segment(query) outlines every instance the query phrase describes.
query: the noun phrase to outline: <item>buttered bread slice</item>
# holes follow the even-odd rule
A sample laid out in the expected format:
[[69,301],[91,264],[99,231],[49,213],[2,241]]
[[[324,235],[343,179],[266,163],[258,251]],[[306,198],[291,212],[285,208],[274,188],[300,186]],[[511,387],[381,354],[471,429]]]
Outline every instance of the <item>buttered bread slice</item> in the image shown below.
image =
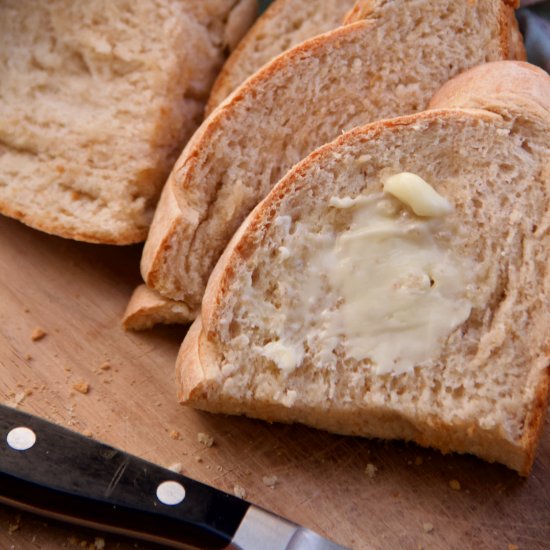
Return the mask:
[[289,169],[316,148],[334,139],[344,131],[374,120],[423,110],[434,92],[451,77],[482,62],[524,56],[511,2],[500,0],[477,2],[466,0],[374,0],[360,0],[345,26],[307,41],[284,53],[251,77],[211,114],[194,135],[177,162],[164,189],[143,252],[141,270],[146,284],[167,297],[184,301],[191,310],[199,307],[210,272],[232,236],[247,215]]
[[309,156],[289,172],[241,226],[210,277],[201,312],[184,341],[177,362],[179,397],[185,403],[207,411],[246,415],[271,421],[297,422],[343,434],[405,439],[446,451],[468,452],[490,461],[498,461],[526,476],[530,469],[546,412],[550,378],[549,297],[550,201],[550,75],[526,63],[502,62],[480,66],[450,82],[435,96],[431,110],[354,129]]

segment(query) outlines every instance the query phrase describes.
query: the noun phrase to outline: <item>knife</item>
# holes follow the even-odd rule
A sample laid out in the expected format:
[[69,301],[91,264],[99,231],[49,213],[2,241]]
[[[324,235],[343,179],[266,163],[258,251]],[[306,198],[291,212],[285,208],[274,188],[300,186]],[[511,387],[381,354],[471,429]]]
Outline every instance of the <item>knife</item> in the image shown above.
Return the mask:
[[38,514],[179,549],[284,550],[340,550],[344,548],[307,529],[234,496],[27,413],[0,404],[0,502]]

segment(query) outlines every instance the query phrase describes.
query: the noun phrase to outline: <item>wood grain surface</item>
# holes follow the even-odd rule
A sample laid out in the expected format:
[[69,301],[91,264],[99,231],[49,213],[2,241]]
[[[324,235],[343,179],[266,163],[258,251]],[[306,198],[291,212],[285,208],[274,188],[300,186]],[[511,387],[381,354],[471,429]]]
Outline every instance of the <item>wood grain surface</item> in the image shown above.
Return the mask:
[[[503,466],[487,464],[470,456],[443,455],[408,444],[336,436],[299,426],[271,425],[253,420],[210,415],[182,407],[176,401],[173,374],[174,360],[185,329],[172,327],[140,333],[125,333],[120,326],[120,319],[132,289],[140,281],[138,269],[140,247],[118,248],[76,243],[41,234],[7,218],[0,218],[0,401],[36,414],[166,467],[180,463],[182,473],[230,492],[241,487],[249,500],[315,530],[341,544],[356,549],[510,549],[548,549],[550,542],[550,428],[546,426],[531,477],[525,481]],[[155,546],[84,529],[69,527],[4,507],[0,509],[0,549],[115,548],[151,548]],[[208,448],[197,440],[200,432],[214,436],[214,445]],[[31,339],[36,327],[47,332],[42,340]],[[267,486],[265,477],[277,476],[275,487]]]

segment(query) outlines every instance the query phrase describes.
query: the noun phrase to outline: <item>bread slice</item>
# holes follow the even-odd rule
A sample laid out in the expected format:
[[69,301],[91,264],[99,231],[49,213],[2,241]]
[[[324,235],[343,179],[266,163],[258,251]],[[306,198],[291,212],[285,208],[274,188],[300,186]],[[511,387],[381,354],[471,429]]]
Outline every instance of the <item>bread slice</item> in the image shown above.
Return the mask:
[[416,2],[378,0],[358,2],[358,6],[369,7],[357,15],[364,18],[305,42],[280,56],[251,77],[210,116],[194,135],[177,162],[164,189],[142,256],[141,270],[146,284],[167,297],[184,301],[192,310],[199,306],[209,275],[230,238],[250,211],[288,170],[315,148],[333,139],[343,131],[376,119],[423,110],[435,90],[452,76],[483,61],[504,59],[511,55],[523,56],[518,45],[520,40],[512,6],[501,0],[489,0],[483,3],[466,0],[420,0]]
[[257,8],[255,0],[145,0],[138,2],[96,0],[32,2],[25,0],[7,0],[0,4],[0,213],[14,217],[35,228],[62,236],[91,242],[125,244],[144,240],[162,187],[177,156],[200,121],[211,86],[224,60],[228,42],[235,42],[238,34],[244,32],[237,22],[251,23],[250,13]]
[[187,324],[192,322],[197,316],[197,311],[192,311],[182,302],[172,300],[165,298],[153,290],[149,289],[146,285],[142,284],[135,289],[128,304],[122,320],[122,325],[125,330],[144,330],[149,329],[158,324]]
[[[246,415],[271,421],[297,422],[343,434],[409,440],[445,451],[459,451],[502,463],[526,476],[530,469],[547,408],[550,378],[550,274],[548,256],[550,248],[550,141],[550,76],[527,63],[499,62],[477,67],[447,84],[435,97],[429,111],[363,126],[322,147],[292,169],[247,218],[222,256],[209,281],[200,316],[186,335],[176,364],[180,401],[207,411]],[[411,171],[432,186],[407,196],[411,186],[396,190],[394,175]]]
[[312,2],[308,0],[275,0],[249,31],[225,63],[213,86],[206,110],[207,115],[247,78],[271,60],[288,49],[308,39],[333,29],[341,25],[347,12],[354,6],[356,0],[324,0],[320,2]]
[[[291,47],[305,40],[342,25],[345,14],[355,5],[355,0],[326,0],[322,2],[313,2],[302,0],[275,0],[247,33],[227,60],[213,85],[206,109],[207,115],[248,77],[258,70],[264,64]],[[166,324],[187,324],[195,318],[197,309],[193,312],[181,302],[167,298],[144,285],[139,285],[135,290],[127,307],[122,323],[126,330],[141,330],[148,329],[159,323]]]

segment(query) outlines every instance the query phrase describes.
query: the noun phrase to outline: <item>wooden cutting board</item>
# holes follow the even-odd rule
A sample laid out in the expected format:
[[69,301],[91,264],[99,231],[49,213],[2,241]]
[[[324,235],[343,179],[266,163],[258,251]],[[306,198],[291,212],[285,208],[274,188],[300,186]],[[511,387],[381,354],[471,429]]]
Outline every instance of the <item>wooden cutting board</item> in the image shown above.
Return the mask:
[[[161,328],[141,333],[127,333],[120,328],[120,318],[133,288],[140,280],[138,269],[140,247],[120,248],[82,244],[48,236],[0,216],[0,400],[167,467],[180,463],[182,473],[227,491],[242,488],[251,501],[355,549],[513,549],[542,549],[550,546],[550,426],[546,426],[532,474],[526,481],[507,469],[465,456],[446,456],[408,444],[383,442],[336,436],[299,426],[271,425],[258,421],[205,414],[182,407],[176,401],[172,367],[185,329],[180,327]],[[0,507],[0,549],[102,548],[156,548],[150,545],[64,525]],[[212,448],[199,443],[198,433],[207,433],[215,439]],[[47,332],[43,339],[32,341],[32,333],[37,327]]]

